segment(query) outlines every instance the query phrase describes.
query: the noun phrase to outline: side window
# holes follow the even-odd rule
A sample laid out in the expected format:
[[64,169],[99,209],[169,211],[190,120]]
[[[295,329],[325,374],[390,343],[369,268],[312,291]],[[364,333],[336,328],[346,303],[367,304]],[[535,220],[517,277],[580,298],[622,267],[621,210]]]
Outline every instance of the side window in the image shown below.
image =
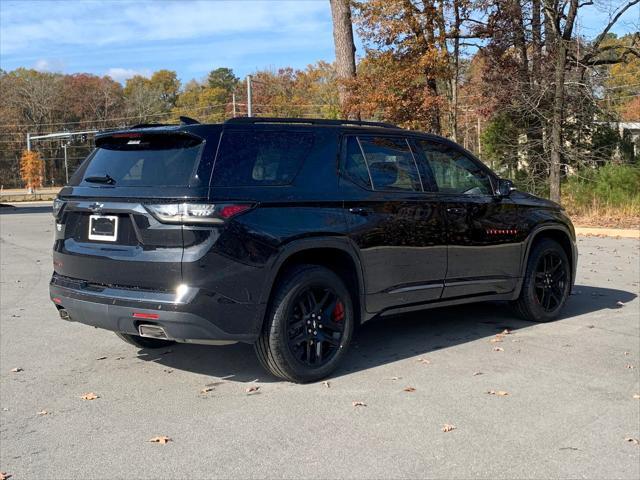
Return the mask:
[[492,195],[491,181],[487,173],[474,162],[462,153],[442,144],[419,141],[418,145],[423,155],[423,160],[427,161],[439,191],[443,193],[450,193],[474,195]]
[[370,189],[372,188],[368,169],[364,158],[356,137],[350,136],[346,141],[344,157],[343,174],[353,182],[365,188]]
[[312,133],[267,131],[260,132],[224,130],[219,150],[215,163],[212,182],[212,186],[253,186],[286,185],[291,183],[312,147],[314,137]]
[[420,180],[412,154],[406,141],[400,138],[378,137],[359,137],[360,143],[364,152],[374,189],[381,190],[422,191]]

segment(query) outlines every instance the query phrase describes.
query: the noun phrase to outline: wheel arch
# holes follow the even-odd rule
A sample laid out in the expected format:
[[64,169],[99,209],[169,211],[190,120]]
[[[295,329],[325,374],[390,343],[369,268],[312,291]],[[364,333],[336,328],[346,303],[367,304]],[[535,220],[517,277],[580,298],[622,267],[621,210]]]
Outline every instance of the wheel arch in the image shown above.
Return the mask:
[[[338,275],[344,281],[352,295],[356,319],[360,324],[364,311],[364,277],[360,260],[347,240],[338,238],[316,239],[298,240],[289,244],[284,248],[270,269],[270,274],[261,297],[261,303],[268,304],[273,294],[274,289],[280,279],[293,266],[303,264],[319,265],[328,268]],[[268,312],[268,307],[264,312]]]
[[[577,249],[575,243],[575,238],[566,226],[559,224],[543,225],[535,229],[530,235],[525,248],[521,266],[521,277],[524,277],[529,257],[533,246],[544,239],[550,239],[556,241],[564,250],[569,260],[571,268],[571,285],[575,283],[577,264]],[[520,291],[521,283],[517,291]]]

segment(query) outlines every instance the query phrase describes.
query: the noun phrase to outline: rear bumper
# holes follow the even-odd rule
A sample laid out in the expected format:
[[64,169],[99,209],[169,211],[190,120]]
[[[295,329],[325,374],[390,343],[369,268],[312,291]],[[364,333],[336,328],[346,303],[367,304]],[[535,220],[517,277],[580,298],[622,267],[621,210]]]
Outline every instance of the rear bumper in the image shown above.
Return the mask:
[[258,304],[239,303],[211,292],[183,287],[182,291],[174,292],[139,290],[126,288],[98,287],[79,280],[72,279],[54,274],[50,283],[50,297],[59,310],[65,310],[69,320],[117,332],[139,335],[139,325],[152,325],[161,327],[166,333],[168,339],[188,343],[211,343],[215,341],[225,341],[254,343],[259,334],[264,313],[264,305]]

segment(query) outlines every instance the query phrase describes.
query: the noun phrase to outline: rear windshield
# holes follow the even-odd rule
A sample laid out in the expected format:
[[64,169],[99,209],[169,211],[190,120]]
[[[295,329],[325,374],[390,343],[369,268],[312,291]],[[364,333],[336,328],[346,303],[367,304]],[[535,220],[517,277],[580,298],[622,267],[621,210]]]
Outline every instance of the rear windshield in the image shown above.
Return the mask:
[[313,134],[305,132],[251,131],[234,131],[226,130],[223,134],[213,173],[212,185],[217,187],[238,186],[283,185],[291,184],[313,144]]
[[167,134],[118,134],[98,140],[94,151],[79,170],[70,183],[74,185],[91,185],[108,184],[120,187],[162,186],[187,186],[198,182],[195,173],[203,144],[201,139],[185,135]]

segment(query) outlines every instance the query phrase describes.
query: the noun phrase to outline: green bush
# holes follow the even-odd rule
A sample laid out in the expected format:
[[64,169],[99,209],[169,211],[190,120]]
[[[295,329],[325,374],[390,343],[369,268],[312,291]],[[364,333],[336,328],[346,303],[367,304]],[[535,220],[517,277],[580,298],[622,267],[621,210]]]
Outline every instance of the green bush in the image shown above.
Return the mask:
[[585,168],[568,177],[563,187],[564,200],[568,207],[576,210],[606,208],[622,209],[631,214],[638,214],[640,210],[640,166],[634,165],[607,164],[599,168]]

